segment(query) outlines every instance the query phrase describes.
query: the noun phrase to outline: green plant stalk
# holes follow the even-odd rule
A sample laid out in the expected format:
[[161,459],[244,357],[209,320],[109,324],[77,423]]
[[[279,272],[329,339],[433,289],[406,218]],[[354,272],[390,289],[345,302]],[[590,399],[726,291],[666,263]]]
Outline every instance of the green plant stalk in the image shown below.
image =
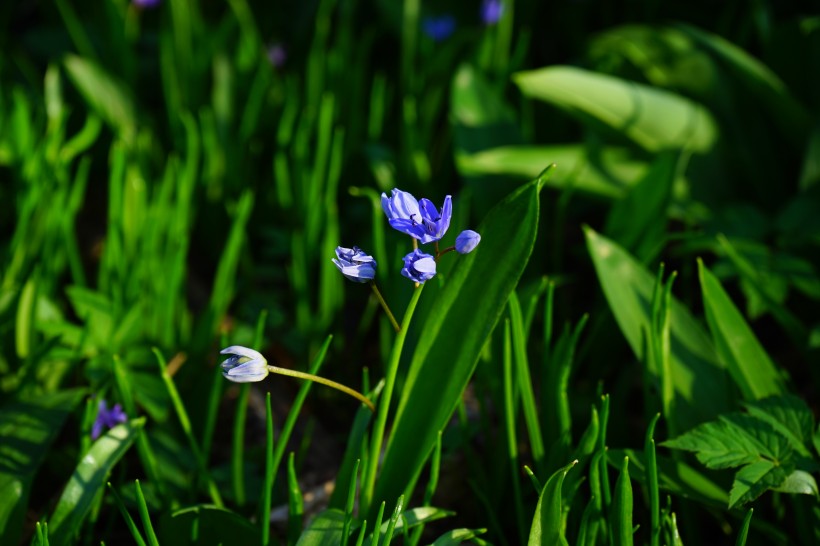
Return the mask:
[[519,537],[523,537],[526,529],[521,498],[521,491],[517,469],[518,465],[518,454],[517,449],[515,400],[513,390],[514,381],[513,374],[512,337],[510,320],[506,320],[504,329],[503,362],[504,411],[507,440],[507,453],[510,465],[516,520]]
[[206,481],[206,483],[211,499],[216,506],[222,508],[224,507],[224,503],[215,484],[209,474],[202,454],[196,441],[188,415],[180,396],[171,377],[168,373],[164,357],[155,346],[152,350],[156,356],[161,375],[167,389],[179,421],[184,433],[187,437],[199,467]]
[[384,546],[389,546],[391,542],[396,524],[398,520],[401,515],[404,504],[404,495],[401,495],[397,501],[393,514],[389,522],[386,532]]
[[656,414],[649,426],[647,431],[645,443],[646,471],[646,476],[650,508],[650,546],[659,546],[660,542],[660,507],[658,475],[654,435],[654,429],[661,414]]
[[371,287],[380,304],[387,315],[394,329],[397,333],[401,331],[401,327],[398,323],[378,288],[375,282],[369,282]]
[[360,513],[367,513],[372,502],[375,486],[379,456],[384,438],[385,429],[399,364],[409,325],[423,289],[423,285],[414,290],[403,319],[403,327],[397,334],[385,375],[385,386],[381,396],[371,439],[371,448],[368,456],[367,467],[367,473],[362,485],[362,493],[360,501]]
[[159,546],[158,540],[153,528],[148,510],[140,485],[139,480],[135,480],[136,494],[137,497],[139,514],[143,524],[143,528],[146,534],[150,546]]
[[113,495],[114,501],[123,517],[129,530],[137,545],[138,546],[147,546],[133,519],[124,504],[121,498],[110,482],[107,482],[107,486]]
[[245,495],[243,470],[244,450],[244,437],[250,388],[250,384],[242,384],[240,387],[234,419],[232,442],[231,473],[235,499],[237,505],[242,506],[245,504]]
[[752,517],[753,513],[753,509],[751,507],[747,512],[745,516],[738,535],[736,542],[736,546],[745,546]]
[[360,530],[359,535],[357,539],[356,546],[362,546],[363,544],[364,538],[366,535],[367,524],[367,520],[365,519],[362,523]]
[[288,505],[289,509],[287,534],[289,544],[295,544],[298,540],[302,532],[304,509],[303,497],[299,487],[295,469],[295,453],[291,452],[288,459],[287,480],[288,478]]
[[345,517],[342,538],[342,546],[347,546],[349,539],[350,529],[353,517],[353,513],[355,501],[356,484],[359,466],[362,459],[357,459],[354,465],[351,477],[349,484],[348,493],[345,509]]
[[266,392],[266,435],[264,484],[262,498],[260,520],[262,539],[262,546],[268,546],[270,539],[270,526],[271,500],[273,480],[273,418],[271,406],[271,397],[270,392]]
[[337,382],[313,374],[269,365],[268,370],[273,373],[311,381],[325,385],[345,393],[357,399],[367,406],[371,411],[375,411],[375,407],[371,401],[363,395],[357,391]]
[[372,535],[370,546],[378,546],[380,538],[380,529],[382,524],[385,507],[386,503],[382,500],[376,519],[376,523],[373,530]]

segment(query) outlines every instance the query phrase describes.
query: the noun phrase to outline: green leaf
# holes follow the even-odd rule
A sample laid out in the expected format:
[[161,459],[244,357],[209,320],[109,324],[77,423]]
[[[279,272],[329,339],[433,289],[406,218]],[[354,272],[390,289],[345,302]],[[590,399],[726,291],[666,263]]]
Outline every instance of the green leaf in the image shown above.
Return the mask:
[[808,472],[801,470],[795,470],[778,486],[773,489],[777,491],[795,494],[802,494],[811,495],[815,497],[819,495],[817,483],[813,476]]
[[592,121],[610,128],[626,136],[648,151],[653,152],[672,149],[690,149],[700,152],[709,151],[717,138],[717,127],[709,112],[696,103],[677,94],[634,82],[569,66],[553,66],[512,75],[514,81],[525,95],[549,102],[584,121]]
[[728,468],[756,462],[763,458],[781,463],[787,461],[793,452],[787,439],[775,431],[771,425],[748,415],[733,413],[720,416],[718,420],[702,424],[678,437],[662,443],[665,447],[693,451],[700,462],[710,468]]
[[199,505],[188,507],[163,516],[160,521],[160,543],[178,545],[217,546],[221,544],[234,544],[253,545],[260,544],[259,530],[255,527],[245,518],[229,510],[210,505]]
[[[528,260],[535,241],[539,212],[539,193],[542,183],[539,179],[514,192],[492,210],[478,229],[482,236],[481,244],[469,255],[460,257],[443,289],[426,293],[424,297],[433,298],[436,304],[435,312],[429,314],[425,322],[412,324],[422,333],[414,353],[385,455],[372,506],[376,507],[381,499],[394,499],[411,489],[436,441],[437,431],[444,428],[472,374],[485,341],[497,322]],[[459,340],[458,346],[453,344],[454,338]]]
[[721,286],[719,281],[705,266],[702,261],[698,260],[701,287],[703,292],[703,303],[710,330],[719,354],[745,399],[750,400],[760,399],[767,396],[785,394],[787,390],[781,375],[764,350],[742,316]]
[[579,144],[546,146],[505,146],[483,150],[472,154],[457,154],[456,162],[460,172],[465,176],[486,175],[518,176],[529,180],[537,176],[547,164],[555,163],[558,167],[546,183],[548,187],[559,189],[570,189],[606,198],[621,198],[646,174],[648,166],[645,162],[633,158],[627,149],[622,147],[602,147],[598,150],[591,150],[588,146]]
[[770,397],[762,400],[746,403],[745,407],[750,415],[769,424],[779,433],[789,440],[791,446],[802,455],[811,457],[810,450],[814,425],[813,413],[802,399],[793,395]]
[[88,104],[97,114],[109,124],[127,141],[133,138],[136,131],[137,122],[133,100],[127,88],[93,61],[69,53],[65,58],[63,63],[69,77]]
[[612,504],[612,544],[616,546],[632,546],[633,542],[632,515],[633,509],[633,499],[631,483],[629,477],[628,469],[629,457],[624,457],[618,479],[615,486]]
[[528,540],[528,546],[568,544],[564,534],[564,528],[562,518],[562,486],[565,476],[577,461],[564,467],[553,474],[544,486],[539,497]]
[[68,544],[79,530],[92,505],[94,498],[105,483],[108,475],[112,469],[132,444],[138,432],[144,426],[145,418],[139,418],[114,427],[96,441],[78,464],[49,520],[51,543],[56,546]]
[[20,544],[23,523],[33,478],[55,438],[62,428],[64,422],[84,394],[84,390],[68,390],[44,396],[36,396],[26,397],[9,403],[0,410],[0,500],[0,544]]
[[768,489],[780,486],[792,471],[792,466],[781,466],[770,460],[759,460],[740,469],[735,476],[729,499],[729,508],[752,501],[758,497]]
[[486,529],[469,529],[463,528],[453,530],[446,533],[437,538],[432,544],[432,546],[448,546],[461,544],[463,542],[472,539],[485,532],[486,532]]
[[342,543],[342,534],[344,526],[345,515],[343,511],[336,509],[330,509],[321,513],[314,519],[300,537],[296,546],[336,546]]
[[[731,406],[728,384],[728,376],[707,334],[682,304],[673,298],[670,313],[670,356],[671,382],[674,387],[674,401],[675,413],[666,417],[675,430],[686,430],[729,410]],[[638,359],[643,361],[649,357],[645,353],[644,334],[652,330],[651,312],[655,278],[631,256],[620,247],[589,228],[585,228],[587,246],[594,263],[599,280],[618,325]]]

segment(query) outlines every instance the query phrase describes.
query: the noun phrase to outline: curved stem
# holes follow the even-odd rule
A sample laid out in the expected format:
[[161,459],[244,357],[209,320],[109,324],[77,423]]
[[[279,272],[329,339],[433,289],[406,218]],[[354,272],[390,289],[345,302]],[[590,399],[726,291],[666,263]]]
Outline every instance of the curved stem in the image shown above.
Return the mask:
[[371,444],[367,462],[367,470],[364,476],[361,488],[360,505],[361,513],[367,513],[370,509],[374,490],[380,452],[383,441],[390,404],[394,387],[400,358],[410,322],[423,288],[415,289],[402,321],[404,326],[396,337],[388,364],[385,371],[385,385],[379,400],[379,406],[371,437]]
[[268,370],[272,373],[308,380],[325,385],[343,392],[357,399],[366,405],[371,411],[375,411],[375,407],[370,400],[360,393],[344,385],[328,379],[312,374],[284,368],[269,365]]
[[373,291],[381,305],[383,309],[386,313],[392,325],[397,333],[401,330],[401,327],[396,320],[385,300],[376,285],[375,281],[370,283],[370,284]]

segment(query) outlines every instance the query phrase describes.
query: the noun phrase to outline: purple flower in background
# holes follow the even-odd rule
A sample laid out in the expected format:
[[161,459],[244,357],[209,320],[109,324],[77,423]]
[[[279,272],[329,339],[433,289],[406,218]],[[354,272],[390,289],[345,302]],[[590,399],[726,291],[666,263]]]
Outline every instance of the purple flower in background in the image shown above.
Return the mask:
[[358,247],[348,248],[339,246],[336,249],[337,258],[331,259],[342,274],[349,280],[355,282],[364,283],[373,280],[375,276],[376,262],[373,258],[362,251]]
[[381,203],[390,224],[393,228],[417,239],[423,244],[440,240],[448,230],[452,214],[452,200],[450,195],[446,196],[440,214],[432,202],[424,197],[419,202],[409,193],[394,188],[389,198],[384,192],[381,198]]
[[96,440],[102,433],[104,427],[110,429],[119,424],[127,421],[127,417],[120,404],[116,404],[109,410],[104,399],[100,399],[98,406],[98,413],[92,427],[91,436],[92,440]]
[[402,275],[411,280],[418,283],[422,283],[434,277],[436,273],[436,262],[434,257],[419,250],[415,249],[404,257],[404,266],[401,272]]
[[269,373],[266,359],[257,351],[241,346],[231,346],[220,351],[220,354],[227,354],[232,355],[221,364],[222,372],[224,377],[231,381],[240,383],[255,382],[263,380]]
[[480,16],[483,23],[487,26],[495,25],[502,17],[504,10],[504,6],[501,0],[483,0],[480,9]]
[[132,0],[132,3],[139,8],[151,8],[155,7],[159,5],[161,0]]
[[283,45],[279,43],[276,43],[269,46],[267,50],[267,58],[271,65],[278,68],[283,66],[287,59],[287,52]]
[[461,254],[467,254],[473,251],[479,243],[481,239],[480,235],[476,232],[471,230],[464,230],[456,237],[455,247],[456,251]]
[[443,15],[436,17],[426,17],[422,20],[421,25],[422,29],[425,34],[436,42],[444,40],[454,33],[456,26],[455,18],[449,15]]

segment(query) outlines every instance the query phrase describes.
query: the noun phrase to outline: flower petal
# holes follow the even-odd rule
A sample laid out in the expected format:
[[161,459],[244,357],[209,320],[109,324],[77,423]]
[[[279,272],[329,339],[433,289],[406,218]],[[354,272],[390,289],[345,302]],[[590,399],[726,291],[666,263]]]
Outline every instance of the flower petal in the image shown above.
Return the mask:
[[242,346],[230,346],[220,351],[220,354],[233,354],[243,356],[252,359],[264,359],[264,357],[258,352],[252,349]]

